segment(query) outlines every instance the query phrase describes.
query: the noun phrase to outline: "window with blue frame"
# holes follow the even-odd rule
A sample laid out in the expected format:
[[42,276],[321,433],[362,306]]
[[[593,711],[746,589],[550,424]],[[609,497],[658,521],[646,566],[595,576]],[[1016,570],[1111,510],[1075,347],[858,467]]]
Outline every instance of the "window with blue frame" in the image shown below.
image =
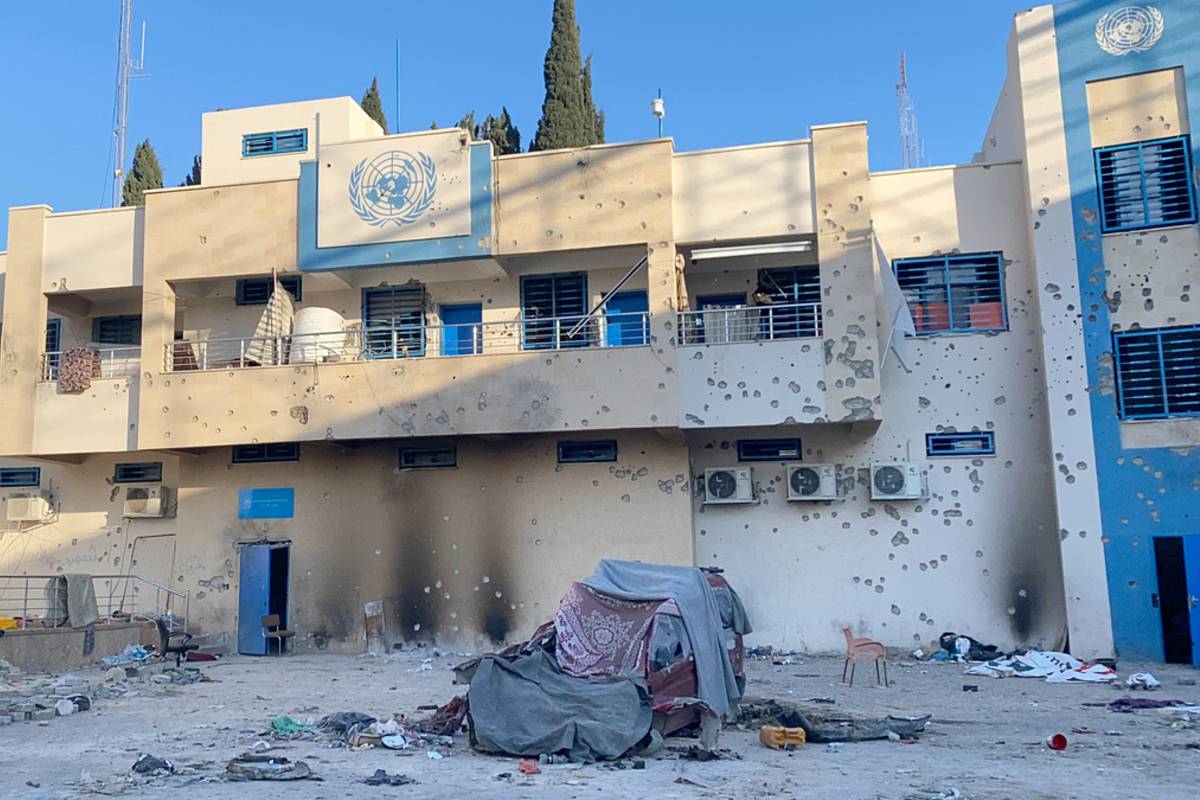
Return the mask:
[[1095,166],[1100,200],[1102,231],[1106,233],[1128,231],[1192,223],[1197,220],[1196,193],[1192,175],[1190,139],[1187,135],[1174,138],[1099,148],[1095,149]]
[[1180,416],[1200,416],[1200,325],[1119,332],[1113,334],[1114,369],[1116,374],[1118,411],[1120,418],[1134,420],[1158,419]]
[[0,488],[35,487],[40,486],[41,479],[39,467],[13,467],[11,468],[0,468]]
[[[236,281],[235,298],[235,305],[264,305],[268,303],[273,292],[273,285],[270,276],[259,278],[244,278]],[[302,282],[300,276],[282,276],[277,279],[281,287],[293,296],[294,301],[299,302],[302,298]]]
[[588,310],[587,277],[585,273],[560,273],[556,274],[523,276],[521,280],[521,293],[524,349],[558,349],[562,347],[588,346],[595,341],[595,321],[591,320],[572,336],[571,332]]
[[481,353],[483,348],[482,303],[442,305],[438,309],[442,327],[441,354],[445,356],[476,355]]
[[140,463],[119,463],[115,465],[113,483],[157,483],[162,481],[162,462],[142,462]]
[[425,294],[423,286],[405,286],[363,289],[363,345],[365,358],[394,358],[419,357],[425,355]]
[[47,379],[54,379],[57,375],[57,371],[61,358],[61,319],[56,318],[47,320],[45,343],[46,362],[45,366]]
[[275,462],[294,462],[299,460],[300,454],[300,448],[298,443],[269,443],[265,444],[240,445],[232,447],[232,464]]
[[457,467],[457,452],[456,445],[432,445],[426,446],[415,445],[399,447],[399,466],[403,469],[436,468]]
[[948,333],[1003,331],[1007,329],[1002,252],[986,252],[893,260],[893,268],[912,315],[917,335]]
[[760,303],[759,313],[762,338],[769,339],[812,337],[820,334],[821,296],[819,270],[817,266],[765,269],[759,271],[758,296],[764,296],[770,302]]
[[116,315],[97,317],[93,319],[92,330],[92,341],[101,344],[136,346],[141,344],[142,315]]
[[242,156],[247,157],[302,152],[308,151],[308,129],[294,129],[289,130],[247,134],[243,135],[242,150]]
[[558,463],[587,463],[616,462],[618,453],[616,440],[597,440],[593,441],[561,441],[557,443]]
[[927,433],[925,437],[927,456],[934,457],[995,455],[995,437],[993,432],[986,432],[954,433]]
[[646,291],[629,291],[615,294],[606,298],[604,309],[605,339],[606,346],[634,346],[647,344],[649,335],[648,326],[648,296]]
[[765,439],[738,440],[737,444],[738,460],[743,462],[784,461],[797,461],[801,459],[802,452],[800,438],[773,438]]

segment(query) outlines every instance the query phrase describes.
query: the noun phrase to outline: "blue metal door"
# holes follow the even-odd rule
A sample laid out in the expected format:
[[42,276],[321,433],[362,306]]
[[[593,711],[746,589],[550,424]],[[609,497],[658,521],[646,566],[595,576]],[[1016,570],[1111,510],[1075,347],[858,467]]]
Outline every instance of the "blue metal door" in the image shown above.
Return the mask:
[[606,337],[608,346],[616,346],[643,345],[647,343],[647,322],[648,300],[647,293],[643,291],[632,291],[614,294],[605,301]]
[[1187,590],[1187,604],[1190,625],[1192,649],[1192,664],[1200,666],[1200,535],[1183,535],[1184,562]]
[[251,655],[267,655],[267,641],[263,633],[261,618],[269,613],[270,587],[270,545],[248,545],[241,548],[238,614],[237,653]]
[[482,348],[482,304],[457,304],[455,305],[441,305],[439,309],[443,334],[441,349],[444,356],[472,355],[480,354]]

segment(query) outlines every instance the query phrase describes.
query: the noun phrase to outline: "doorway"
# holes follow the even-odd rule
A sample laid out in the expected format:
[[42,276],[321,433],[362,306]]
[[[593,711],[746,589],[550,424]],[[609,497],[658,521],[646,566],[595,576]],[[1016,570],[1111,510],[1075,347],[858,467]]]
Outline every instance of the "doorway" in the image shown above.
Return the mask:
[[1165,662],[1200,665],[1200,612],[1197,608],[1200,596],[1200,535],[1154,537],[1154,548],[1158,586],[1155,598],[1161,617],[1164,658]]
[[[249,655],[267,655],[269,645],[261,621],[264,616],[279,615],[281,630],[288,627],[288,596],[290,561],[290,542],[272,542],[245,545],[241,547],[237,637],[237,653]],[[286,651],[286,640],[276,640],[278,647]]]

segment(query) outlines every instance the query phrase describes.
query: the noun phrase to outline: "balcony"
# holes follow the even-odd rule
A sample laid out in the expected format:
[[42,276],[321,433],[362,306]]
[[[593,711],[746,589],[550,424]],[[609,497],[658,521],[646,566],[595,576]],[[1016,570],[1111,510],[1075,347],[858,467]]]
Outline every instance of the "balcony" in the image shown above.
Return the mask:
[[[105,347],[89,348],[93,354],[92,378],[100,379],[136,378],[140,370],[141,348],[136,346]],[[57,382],[59,375],[59,368],[63,358],[63,351],[46,352],[42,356],[41,382]]]
[[642,346],[650,344],[649,316],[645,311],[590,317],[549,317],[515,321],[436,326],[411,325],[354,327],[341,331],[301,333],[277,337],[244,337],[177,340],[166,346],[165,369],[169,372],[241,369],[270,366],[423,358],[451,358],[536,351],[553,351]]
[[682,312],[678,316],[679,334],[679,345],[683,347],[710,344],[742,343],[818,337],[822,335],[820,302],[806,303],[770,305],[750,307],[716,308]]
[[[40,381],[35,390],[33,452],[41,454],[68,454],[128,451],[137,447],[136,428],[141,360],[138,346],[100,346],[74,351],[53,351],[42,354]],[[65,388],[57,383],[68,360],[81,359],[78,375],[87,377],[86,386],[82,381]]]

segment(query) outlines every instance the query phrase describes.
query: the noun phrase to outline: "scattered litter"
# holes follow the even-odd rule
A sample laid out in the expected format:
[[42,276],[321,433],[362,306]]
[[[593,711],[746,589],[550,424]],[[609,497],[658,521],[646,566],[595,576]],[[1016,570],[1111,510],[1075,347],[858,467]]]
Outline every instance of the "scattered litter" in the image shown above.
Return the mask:
[[226,770],[230,780],[241,781],[266,781],[319,780],[311,771],[308,765],[302,761],[292,761],[283,757],[251,754],[246,753],[228,762]]
[[1178,678],[1177,683],[1184,686],[1195,686],[1197,682],[1196,678],[1192,677],[1185,677],[1187,676]]
[[836,700],[834,698],[824,697],[813,697],[807,698],[806,702],[825,704],[829,704],[831,705],[836,703]]
[[1060,733],[1050,735],[1046,740],[1046,744],[1051,750],[1060,751],[1066,750],[1068,746],[1068,740],[1066,736]]
[[439,751],[435,750],[429,750],[426,754],[428,759],[433,760],[441,760],[445,758],[444,754]]
[[945,632],[939,638],[940,649],[947,654],[951,660],[986,661],[1000,656],[1000,651],[996,646],[982,643],[966,635],[962,635],[951,632]]
[[826,745],[825,751],[829,753],[838,753],[841,749],[843,743],[839,742],[828,742]]
[[994,659],[967,669],[966,674],[988,676],[998,678],[1010,677],[1041,678],[1050,683],[1081,682],[1111,682],[1117,679],[1116,673],[1110,668],[1101,664],[1087,664],[1065,653],[1029,650],[1024,654]]
[[792,705],[771,700],[745,700],[739,708],[737,720],[744,725],[775,724],[785,727],[798,727],[804,729],[807,742],[816,743],[876,740],[889,738],[889,732],[898,735],[901,740],[915,740],[924,730],[932,715],[909,717],[888,716],[876,718],[834,713],[821,709],[809,708],[801,709]]
[[255,753],[263,753],[273,748],[266,740],[258,740],[251,746],[251,751]]
[[54,707],[56,715],[61,716],[68,716],[76,712],[76,706],[68,699],[64,698],[56,702]]
[[388,749],[400,750],[409,748],[410,744],[406,737],[400,733],[393,735],[386,735],[381,738],[381,745]]
[[396,786],[409,785],[417,782],[413,779],[400,773],[390,774],[383,769],[378,769],[370,776],[361,780],[361,782],[368,785],[377,786],[383,785]]
[[1144,672],[1140,672],[1129,675],[1125,682],[1125,686],[1131,690],[1140,689],[1151,691],[1160,688],[1161,684],[1152,674]]
[[978,692],[979,688],[978,684],[962,684],[962,692]]
[[131,768],[133,772],[144,775],[152,775],[162,773],[173,773],[175,770],[173,763],[168,760],[159,758],[148,754],[141,754],[134,763]]
[[766,747],[777,750],[792,750],[803,746],[806,742],[806,735],[803,727],[786,727],[775,725],[764,725],[759,731],[759,742]]
[[675,778],[674,783],[684,785],[694,786],[699,788],[708,789],[712,787],[710,785],[704,784],[683,776],[679,776]]
[[1076,726],[1071,729],[1071,732],[1075,734],[1100,734],[1101,730],[1087,726]]
[[[457,696],[443,706],[432,706],[436,710],[431,716],[408,725],[410,730],[417,733],[441,736],[452,736],[461,729],[467,712],[466,696]],[[420,708],[429,708],[427,705]]]
[[109,667],[129,664],[141,664],[153,655],[152,651],[140,645],[135,645],[131,644],[126,646],[120,655],[105,657],[100,660]]
[[[538,756],[538,763],[542,765],[565,764],[571,763],[569,757],[563,754],[548,753],[544,753]],[[621,762],[612,762],[615,763],[623,763]]]
[[1175,707],[1187,707],[1189,704],[1181,700],[1162,700],[1143,698],[1121,697],[1107,704],[1108,708],[1113,711],[1127,713],[1134,711]]
[[271,728],[274,733],[284,736],[290,736],[313,727],[309,724],[300,722],[287,715],[282,715],[276,717],[271,720]]
[[424,659],[419,667],[406,670],[408,672],[420,672],[433,670],[433,660],[429,658]]
[[521,774],[528,775],[533,775],[540,774],[541,770],[537,763],[532,759],[528,758],[524,758],[519,761],[518,770]]

